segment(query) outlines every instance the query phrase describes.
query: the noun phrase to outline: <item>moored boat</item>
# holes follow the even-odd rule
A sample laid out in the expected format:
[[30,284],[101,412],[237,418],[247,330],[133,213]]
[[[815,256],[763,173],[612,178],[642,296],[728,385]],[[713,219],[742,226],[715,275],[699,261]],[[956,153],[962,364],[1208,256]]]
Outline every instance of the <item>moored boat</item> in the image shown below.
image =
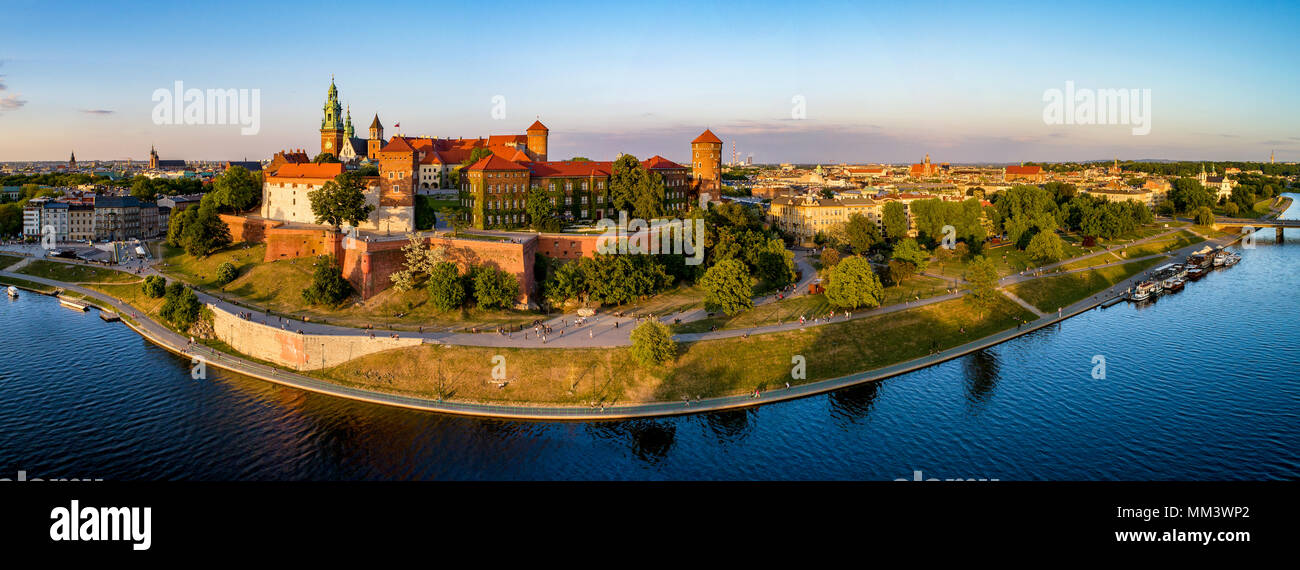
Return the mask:
[[1230,267],[1236,264],[1241,260],[1241,255],[1233,253],[1228,255],[1224,262],[1224,267]]
[[1214,255],[1212,263],[1214,267],[1222,267],[1225,263],[1228,257],[1228,253],[1221,250]]
[[1130,300],[1138,302],[1147,300],[1154,296],[1156,293],[1158,285],[1152,281],[1144,281],[1137,285],[1130,294]]
[[7,295],[11,298],[18,298],[19,294],[17,288],[11,285],[7,287],[6,291]]
[[1168,278],[1162,284],[1163,290],[1167,292],[1176,292],[1182,290],[1185,285],[1185,281],[1177,278]]

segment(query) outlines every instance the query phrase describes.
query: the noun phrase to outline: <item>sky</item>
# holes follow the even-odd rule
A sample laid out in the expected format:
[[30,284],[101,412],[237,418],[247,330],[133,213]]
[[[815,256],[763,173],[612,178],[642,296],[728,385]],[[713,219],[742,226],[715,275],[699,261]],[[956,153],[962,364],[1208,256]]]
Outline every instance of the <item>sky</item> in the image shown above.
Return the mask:
[[[319,152],[321,111],[332,75],[361,137],[377,112],[387,135],[466,137],[520,133],[537,118],[550,128],[550,158],[611,160],[622,152],[689,162],[689,141],[708,127],[727,143],[758,163],[911,163],[929,153],[933,161],[960,163],[1123,159],[1256,160],[1300,161],[1300,79],[1295,71],[1300,50],[1300,2],[1009,2],[725,2],[644,3],[602,2],[313,2],[127,3],[4,0],[5,24],[0,40],[0,161],[65,160],[74,151],[79,160],[146,159],[153,144],[163,159],[259,160],[285,148]],[[155,90],[172,90],[179,80],[186,89],[257,89],[260,122],[256,134],[242,134],[239,124],[169,124],[156,118]],[[1049,124],[1044,117],[1048,90],[1065,91],[1069,81],[1079,90],[1150,90],[1149,135],[1135,135],[1132,124]]]

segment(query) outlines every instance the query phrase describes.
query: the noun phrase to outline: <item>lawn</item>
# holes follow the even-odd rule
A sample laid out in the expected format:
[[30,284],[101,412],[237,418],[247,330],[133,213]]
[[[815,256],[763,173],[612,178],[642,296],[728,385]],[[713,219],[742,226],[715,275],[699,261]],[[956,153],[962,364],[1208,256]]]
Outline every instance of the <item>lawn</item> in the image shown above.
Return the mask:
[[[575,404],[679,401],[684,398],[725,396],[779,388],[789,381],[794,384],[834,378],[923,356],[1004,330],[1033,315],[1006,299],[988,311],[980,311],[965,301],[955,300],[884,315],[786,332],[681,344],[675,362],[665,366],[644,367],[632,360],[629,349],[510,349],[423,345],[369,355],[318,373],[327,380],[386,392],[471,401]],[[505,356],[507,386],[501,388],[490,381],[494,355]],[[807,379],[791,380],[791,360],[794,355],[803,356],[807,365]]]
[[6,255],[0,255],[0,271],[24,259],[23,257]]
[[1115,253],[1126,259],[1133,259],[1155,254],[1165,253],[1204,241],[1202,237],[1187,230],[1182,230],[1170,236],[1123,248]]
[[1044,312],[1053,312],[1097,293],[1154,265],[1166,261],[1162,258],[1153,258],[1099,269],[1037,279],[1013,285],[1007,288],[1014,294]]
[[[306,305],[300,293],[311,285],[314,258],[289,259],[264,262],[265,244],[249,246],[237,243],[206,258],[196,259],[176,249],[164,247],[166,266],[164,270],[168,275],[198,286],[213,294],[242,305],[281,314],[310,317],[314,321],[357,327],[370,325],[397,330],[440,329],[493,331],[497,326],[520,325],[530,323],[538,318],[537,314],[523,311],[470,309],[445,312],[437,311],[428,301],[428,292],[422,288],[404,292],[390,288],[369,299],[333,309]],[[214,282],[216,267],[228,260],[239,269],[239,277],[221,289]]]
[[35,260],[17,272],[21,273],[71,283],[126,283],[139,281],[143,278],[134,274],[95,266],[55,262],[44,260]]

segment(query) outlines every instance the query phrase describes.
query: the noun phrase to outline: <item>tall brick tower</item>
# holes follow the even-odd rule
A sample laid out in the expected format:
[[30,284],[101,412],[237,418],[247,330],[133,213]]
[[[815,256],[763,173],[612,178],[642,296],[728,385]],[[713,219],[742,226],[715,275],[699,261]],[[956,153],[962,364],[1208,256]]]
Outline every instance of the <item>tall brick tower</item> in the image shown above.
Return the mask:
[[697,192],[711,192],[714,198],[720,189],[721,171],[721,157],[723,146],[723,142],[709,130],[705,131],[691,142],[692,158],[691,170],[692,184]]
[[372,161],[378,160],[378,154],[383,145],[383,127],[376,114],[369,128],[369,138],[367,144],[367,157]]
[[343,119],[341,115],[342,109],[338,99],[338,93],[332,76],[331,83],[328,91],[327,100],[323,107],[323,117],[321,125],[321,153],[328,153],[337,157],[343,144],[345,135],[344,130]]
[[527,150],[533,156],[536,161],[547,161],[548,147],[548,128],[537,120],[527,128]]

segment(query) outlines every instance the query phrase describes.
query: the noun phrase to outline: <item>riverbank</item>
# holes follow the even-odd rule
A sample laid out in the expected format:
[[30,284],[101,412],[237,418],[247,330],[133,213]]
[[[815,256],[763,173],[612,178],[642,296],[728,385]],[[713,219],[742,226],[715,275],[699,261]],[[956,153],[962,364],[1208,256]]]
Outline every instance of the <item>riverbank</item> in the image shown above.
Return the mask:
[[[521,348],[450,346],[426,339],[423,346],[392,350],[357,359],[312,375],[301,374],[210,346],[189,346],[189,339],[149,318],[148,313],[110,293],[136,298],[137,284],[91,284],[102,291],[33,276],[0,272],[0,276],[58,287],[112,307],[132,329],[150,341],[178,354],[201,358],[211,365],[286,386],[351,399],[441,413],[543,420],[591,420],[672,415],[734,409],[816,395],[942,363],[1052,325],[1096,307],[1126,290],[1137,277],[1128,278],[1064,308],[1038,316],[1008,300],[977,318],[960,312],[973,310],[960,293],[905,307],[883,307],[844,321],[804,327],[792,323],[753,336],[739,330],[686,336],[674,367],[644,369],[633,363],[622,347],[584,349],[535,347]],[[543,378],[553,396],[545,399],[519,387],[541,385]],[[504,378],[493,374],[497,354],[505,357]],[[802,358],[803,378],[794,373]]]

